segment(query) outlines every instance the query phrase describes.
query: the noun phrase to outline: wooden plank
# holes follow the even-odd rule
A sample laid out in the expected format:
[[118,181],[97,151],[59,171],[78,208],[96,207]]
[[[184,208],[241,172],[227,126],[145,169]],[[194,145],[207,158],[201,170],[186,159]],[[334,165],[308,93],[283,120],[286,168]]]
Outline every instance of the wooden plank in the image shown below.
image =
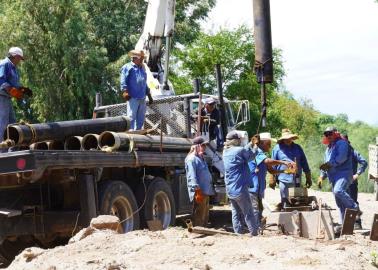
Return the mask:
[[354,226],[356,218],[358,211],[353,209],[348,209],[348,207],[345,211],[344,220],[342,226],[341,235],[353,235]]
[[374,241],[378,241],[378,214],[375,214],[374,217],[371,230],[370,233],[370,240]]

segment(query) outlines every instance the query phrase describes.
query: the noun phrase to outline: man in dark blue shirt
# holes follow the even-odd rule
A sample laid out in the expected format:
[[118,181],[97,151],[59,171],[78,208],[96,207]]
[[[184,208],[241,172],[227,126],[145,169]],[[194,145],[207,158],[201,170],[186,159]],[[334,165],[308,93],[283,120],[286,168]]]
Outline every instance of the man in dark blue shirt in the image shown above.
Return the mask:
[[122,94],[125,101],[128,101],[127,106],[127,114],[131,120],[131,130],[138,130],[142,129],[144,123],[146,110],[146,96],[148,96],[149,101],[150,105],[153,101],[150,90],[147,85],[147,74],[143,63],[144,57],[144,51],[132,50],[127,54],[131,57],[132,61],[126,64],[121,68],[121,72],[120,81]]
[[[17,65],[24,59],[23,52],[20,48],[16,47],[11,47],[8,52],[8,56],[4,59],[0,61],[0,141],[3,141],[4,137],[3,136],[7,126],[8,125],[16,122],[15,115],[12,105],[11,100],[11,94],[13,90],[21,87],[19,80],[19,74],[17,69]],[[18,97],[21,98],[22,96]]]

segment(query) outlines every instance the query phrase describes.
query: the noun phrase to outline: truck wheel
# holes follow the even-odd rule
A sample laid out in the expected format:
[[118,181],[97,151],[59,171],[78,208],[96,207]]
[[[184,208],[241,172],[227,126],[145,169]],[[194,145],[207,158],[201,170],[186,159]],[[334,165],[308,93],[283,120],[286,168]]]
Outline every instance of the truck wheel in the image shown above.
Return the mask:
[[0,268],[2,268],[8,266],[20,252],[24,249],[29,246],[32,246],[32,244],[27,244],[20,240],[14,241],[9,241],[6,238],[0,246]]
[[134,230],[139,229],[139,222],[140,224],[139,216],[137,212],[138,207],[136,200],[132,191],[126,183],[119,181],[109,181],[102,184],[99,188],[99,209],[101,214],[107,214],[114,215],[118,217],[122,223],[122,228],[124,233]]
[[140,216],[142,227],[147,228],[147,221],[154,220],[158,220],[161,222],[163,229],[165,229],[175,224],[175,219],[176,215],[175,204],[171,188],[164,179],[157,177],[150,182],[146,184],[146,193],[143,183],[139,186],[136,193],[138,202],[140,206],[144,203],[144,204],[140,212]]

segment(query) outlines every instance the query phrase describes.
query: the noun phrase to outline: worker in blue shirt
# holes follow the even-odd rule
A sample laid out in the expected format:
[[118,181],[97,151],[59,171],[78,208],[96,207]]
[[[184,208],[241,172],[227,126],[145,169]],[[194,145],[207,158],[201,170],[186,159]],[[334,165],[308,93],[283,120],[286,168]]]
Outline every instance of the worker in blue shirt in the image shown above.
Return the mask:
[[212,177],[207,164],[204,158],[204,154],[206,149],[206,144],[207,144],[201,136],[197,136],[199,137],[194,138],[192,147],[185,160],[185,167],[186,171],[187,185],[190,201],[194,202],[193,203],[193,211],[192,215],[193,221],[194,226],[199,226],[206,227],[208,223],[209,215],[209,196],[214,195],[214,192],[212,184]]
[[250,171],[247,163],[256,157],[257,150],[258,138],[254,137],[252,141],[245,146],[241,146],[241,137],[237,131],[232,131],[227,134],[223,153],[223,157],[225,172],[224,178],[226,186],[226,192],[231,204],[233,229],[235,233],[242,234],[243,230],[242,218],[243,218],[251,235],[255,236],[259,233],[259,228],[253,212],[251,201],[248,190],[250,182]]
[[334,194],[336,203],[339,209],[341,224],[343,223],[345,211],[347,208],[354,209],[359,211],[358,206],[354,200],[350,196],[347,191],[353,180],[353,174],[351,148],[347,141],[343,140],[335,127],[327,127],[323,134],[323,144],[327,145],[325,153],[324,162],[320,167],[321,172],[318,181],[318,185],[321,189],[323,179],[324,180],[327,176],[332,185],[332,191]]
[[287,167],[292,167],[296,165],[287,161],[277,160],[272,159],[267,157],[266,153],[270,151],[271,147],[271,142],[276,140],[272,138],[270,132],[259,133],[259,141],[256,158],[248,162],[251,173],[250,186],[249,190],[250,194],[255,217],[260,228],[261,226],[262,215],[263,209],[262,200],[264,197],[266,186],[266,176],[268,171],[271,173],[278,173],[272,167],[276,165],[283,165]]
[[3,136],[7,126],[8,125],[16,122],[15,115],[12,104],[11,99],[11,92],[21,87],[19,79],[19,75],[17,67],[24,58],[22,49],[15,47],[11,47],[8,52],[8,56],[4,59],[0,61],[0,141],[4,140]]
[[[290,203],[288,197],[289,197],[289,193],[288,189],[291,187],[300,187],[301,183],[302,170],[305,174],[306,180],[306,187],[311,187],[312,183],[311,176],[311,172],[304,152],[302,148],[299,144],[294,143],[294,140],[298,139],[298,135],[293,133],[288,129],[283,129],[281,137],[278,140],[278,144],[273,148],[272,153],[272,159],[293,162],[296,164],[296,170],[292,173],[279,173],[277,177],[279,183],[281,198],[281,205],[282,209],[291,204]],[[284,165],[279,165],[274,167],[278,171],[285,171],[288,167]]]
[[[359,207],[358,196],[358,177],[363,173],[364,173],[368,165],[368,164],[365,158],[356,150],[351,146],[349,139],[347,134],[343,134],[342,137],[349,143],[351,147],[352,159],[353,179],[352,183],[349,187],[348,192],[351,197],[357,204]],[[362,221],[360,215],[357,215],[355,225],[355,229],[362,229]]]
[[121,74],[120,79],[121,89],[123,97],[127,102],[127,114],[130,118],[131,122],[131,126],[130,130],[139,130],[143,128],[145,118],[146,108],[146,95],[148,98],[151,105],[153,100],[149,89],[147,85],[147,74],[143,63],[144,57],[144,52],[139,50],[132,50],[127,54],[131,57],[132,61],[124,65],[121,69]]

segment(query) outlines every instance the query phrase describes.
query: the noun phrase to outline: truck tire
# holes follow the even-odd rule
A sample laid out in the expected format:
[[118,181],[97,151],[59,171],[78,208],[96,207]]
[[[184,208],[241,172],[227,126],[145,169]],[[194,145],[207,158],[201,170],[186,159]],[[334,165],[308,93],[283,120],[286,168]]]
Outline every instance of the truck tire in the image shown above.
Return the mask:
[[157,177],[147,183],[146,184],[146,192],[143,183],[139,186],[136,193],[138,204],[141,208],[140,215],[141,224],[143,228],[147,228],[147,221],[154,220],[160,220],[163,230],[175,224],[176,213],[174,197],[170,186],[163,178]]
[[5,239],[1,245],[0,246],[0,268],[3,268],[8,266],[14,259],[18,254],[22,252],[25,248],[29,246],[33,246],[34,245],[30,243],[28,244],[22,241],[23,240],[11,241]]
[[139,229],[140,222],[139,218],[139,214],[137,213],[138,207],[135,197],[132,191],[126,183],[119,181],[108,181],[99,186],[99,212],[102,214],[114,215],[118,217],[122,223],[122,228],[124,233],[134,230]]

